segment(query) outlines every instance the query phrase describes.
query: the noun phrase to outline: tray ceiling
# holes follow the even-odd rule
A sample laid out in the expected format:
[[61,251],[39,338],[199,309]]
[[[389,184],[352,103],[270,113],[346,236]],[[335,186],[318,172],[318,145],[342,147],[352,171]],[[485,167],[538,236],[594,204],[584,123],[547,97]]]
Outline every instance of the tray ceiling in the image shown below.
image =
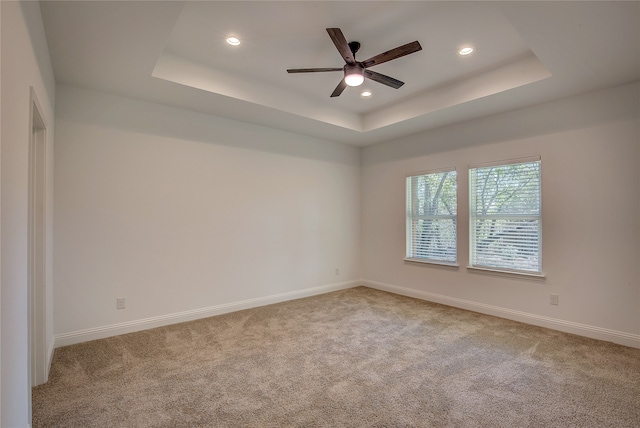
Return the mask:
[[[105,91],[358,146],[363,146],[482,116],[640,79],[640,2],[348,2],[332,1],[310,2],[216,2],[99,2],[64,2],[48,1],[40,3],[55,76],[58,82]],[[361,60],[417,39],[424,50],[371,68],[406,83],[398,90],[367,80],[361,87],[347,89],[339,98],[328,97],[342,77],[342,72],[287,74],[286,68],[339,67],[345,64],[325,31],[329,27],[340,27],[348,40],[360,42],[362,46],[356,57]],[[469,44],[476,50],[466,58],[457,54],[458,49]],[[230,34],[239,37],[242,43],[234,48],[224,41]],[[365,88],[373,93],[368,99],[360,95]]]

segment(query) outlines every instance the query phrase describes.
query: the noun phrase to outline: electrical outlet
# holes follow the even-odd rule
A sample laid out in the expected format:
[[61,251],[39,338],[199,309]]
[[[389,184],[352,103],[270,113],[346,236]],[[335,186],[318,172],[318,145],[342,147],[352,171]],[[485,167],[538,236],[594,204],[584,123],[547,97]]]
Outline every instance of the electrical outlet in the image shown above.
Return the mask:
[[550,304],[553,305],[559,305],[559,295],[557,294],[550,294]]
[[340,269],[339,268],[335,268],[335,274],[337,277],[340,273]]
[[117,298],[117,309],[125,309],[126,307],[126,305],[125,298]]

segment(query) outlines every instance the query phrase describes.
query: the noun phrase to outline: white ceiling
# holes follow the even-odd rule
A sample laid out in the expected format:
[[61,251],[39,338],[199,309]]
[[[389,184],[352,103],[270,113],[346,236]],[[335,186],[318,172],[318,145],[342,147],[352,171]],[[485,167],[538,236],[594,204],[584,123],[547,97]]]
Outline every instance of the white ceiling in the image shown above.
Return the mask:
[[[228,1],[169,2],[165,1],[41,1],[41,9],[56,80],[61,83],[100,90],[358,146],[382,142],[441,126],[611,86],[640,80],[640,1],[534,2],[330,1]],[[342,72],[287,74],[287,68],[341,67],[345,64],[326,32],[326,27],[340,27],[348,40],[362,43],[357,59],[362,60],[417,39],[421,43],[422,51],[371,68],[406,83],[398,90],[367,80],[360,88],[347,88],[339,98],[328,97],[342,77]],[[477,50],[468,57],[458,56],[457,49],[472,44]],[[237,35],[243,42],[237,48],[225,44],[227,35]],[[367,100],[359,95],[363,89],[370,89],[374,95]]]

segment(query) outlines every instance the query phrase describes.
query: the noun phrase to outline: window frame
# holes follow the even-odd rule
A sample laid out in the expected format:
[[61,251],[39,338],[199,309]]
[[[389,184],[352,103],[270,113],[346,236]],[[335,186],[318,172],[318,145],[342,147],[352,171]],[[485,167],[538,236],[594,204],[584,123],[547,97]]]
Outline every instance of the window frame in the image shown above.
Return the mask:
[[[527,157],[476,164],[472,164],[468,166],[468,191],[469,205],[468,220],[469,256],[467,269],[473,271],[513,275],[519,275],[540,278],[544,278],[543,267],[543,212],[542,205],[543,201],[542,196],[542,161],[541,156],[531,156]],[[478,264],[474,264],[474,250],[476,246],[476,226],[475,222],[478,217],[475,212],[474,197],[474,192],[475,188],[472,184],[473,176],[473,170],[487,168],[531,163],[538,162],[539,177],[538,190],[538,215],[505,215],[501,216],[497,215],[487,214],[482,217],[486,217],[500,219],[516,218],[523,219],[533,219],[537,220],[538,237],[538,270],[513,269],[506,267],[498,267]]]
[[[458,267],[459,256],[458,233],[458,205],[459,201],[458,194],[458,173],[455,166],[424,171],[408,173],[405,178],[405,261],[410,262],[420,263],[453,267]],[[419,217],[432,217],[435,219],[453,219],[453,223],[455,232],[455,260],[451,261],[447,260],[431,258],[413,257],[413,222],[416,217],[414,210],[411,204],[414,199],[413,193],[415,190],[412,184],[412,178],[422,176],[448,173],[452,171],[455,175],[455,215],[434,215],[428,216],[422,215]]]

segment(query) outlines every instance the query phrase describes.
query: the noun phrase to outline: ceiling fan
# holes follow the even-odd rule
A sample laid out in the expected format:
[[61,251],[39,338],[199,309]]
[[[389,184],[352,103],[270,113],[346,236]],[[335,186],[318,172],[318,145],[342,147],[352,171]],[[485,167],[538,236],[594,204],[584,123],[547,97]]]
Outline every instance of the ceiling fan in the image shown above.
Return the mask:
[[317,72],[344,71],[344,77],[340,82],[331,95],[331,97],[336,97],[340,95],[347,86],[358,86],[363,83],[365,77],[377,82],[388,86],[397,89],[402,86],[404,82],[368,69],[370,67],[422,50],[420,43],[415,41],[382,53],[363,61],[356,61],[355,55],[361,46],[359,42],[354,41],[348,43],[342,32],[339,28],[328,28],[326,29],[334,44],[346,63],[342,68],[318,68],[288,69],[287,73],[302,73]]

